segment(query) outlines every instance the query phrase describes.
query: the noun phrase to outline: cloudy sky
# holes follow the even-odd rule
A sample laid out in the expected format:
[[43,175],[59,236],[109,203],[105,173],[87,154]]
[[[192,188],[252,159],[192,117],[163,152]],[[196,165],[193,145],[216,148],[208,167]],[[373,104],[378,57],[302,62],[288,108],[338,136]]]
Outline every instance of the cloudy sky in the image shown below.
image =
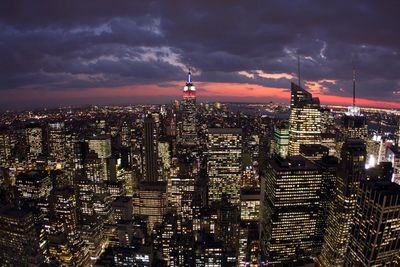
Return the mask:
[[68,105],[152,103],[164,103],[180,97],[188,67],[193,69],[199,100],[242,101],[260,102],[275,101],[288,104],[290,81],[297,81],[297,54],[300,55],[302,84],[321,99],[322,104],[347,104],[351,102],[352,88],[352,67],[357,69],[357,103],[361,105],[395,107],[400,108],[400,1],[310,1],[302,0],[280,1],[174,1],[117,0],[57,1],[3,0],[0,9],[0,108],[50,107]]

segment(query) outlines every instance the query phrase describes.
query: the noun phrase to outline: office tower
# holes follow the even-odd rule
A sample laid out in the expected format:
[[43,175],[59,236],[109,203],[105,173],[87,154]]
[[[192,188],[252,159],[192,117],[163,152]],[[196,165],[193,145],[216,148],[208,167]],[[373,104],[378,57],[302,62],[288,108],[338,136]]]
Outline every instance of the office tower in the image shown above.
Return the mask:
[[273,138],[272,153],[281,157],[284,158],[288,155],[289,137],[289,125],[285,124],[280,124],[282,125],[275,126],[274,129],[273,134]]
[[50,257],[55,259],[57,263],[63,266],[87,266],[90,260],[88,248],[79,234],[77,230],[76,196],[73,189],[66,186],[65,188],[53,189],[49,198],[49,220],[50,224],[49,235],[49,249]]
[[11,150],[12,150],[10,134],[8,130],[3,128],[4,129],[0,129],[0,167],[7,167],[11,166]]
[[242,130],[235,128],[210,128],[208,135],[208,173],[209,181],[208,202],[211,206],[213,202],[221,200],[222,193],[226,193],[230,202],[235,205],[239,204],[240,198],[240,188],[242,160],[241,156],[242,152]]
[[159,161],[161,164],[161,172],[162,176],[161,176],[165,181],[164,177],[168,177],[170,175],[171,163],[171,141],[167,139],[160,139],[158,143],[158,157]]
[[344,139],[351,138],[358,138],[362,139],[366,141],[368,137],[368,133],[367,122],[366,118],[361,112],[360,108],[356,106],[356,100],[355,96],[356,84],[355,70],[353,69],[353,105],[348,107],[348,111],[345,115],[343,119],[343,133]]
[[173,207],[175,207],[184,227],[187,231],[191,231],[191,224],[193,220],[195,187],[197,180],[198,182],[199,168],[199,162],[197,158],[188,154],[184,154],[179,156],[176,163],[177,169],[170,179],[171,181],[171,185],[170,189],[171,193],[171,203]]
[[40,125],[36,125],[32,124],[34,125],[28,125],[25,130],[26,134],[26,138],[29,151],[29,155],[34,158],[35,158],[43,152],[43,137],[42,128]]
[[131,220],[133,217],[133,201],[132,197],[128,197],[120,196],[113,201],[112,205],[113,211],[114,221],[117,222],[121,220]]
[[366,169],[366,180],[381,180],[392,181],[394,170],[391,162],[380,162],[379,164],[374,167]]
[[260,239],[263,256],[272,265],[277,264],[288,265],[308,260],[315,256],[319,250],[322,239],[320,235],[319,223],[323,214],[323,208],[321,200],[324,193],[325,195],[323,182],[324,176],[324,168],[317,164],[301,156],[290,156],[285,159],[277,158],[273,158],[269,161],[265,177],[262,180],[261,194],[260,231]]
[[149,182],[152,181],[158,181],[160,180],[158,150],[158,136],[156,124],[153,117],[149,115],[144,119],[143,142],[143,157],[144,155],[143,164],[143,172],[144,180]]
[[63,164],[65,159],[65,127],[63,122],[56,122],[52,123],[49,123],[48,126],[48,152],[51,159],[60,164]]
[[333,198],[329,206],[328,214],[328,218],[323,245],[321,253],[318,257],[318,261],[321,266],[342,266],[344,262],[344,258],[348,245],[351,227],[356,207],[356,200],[357,189],[361,180],[365,174],[366,146],[364,141],[360,139],[348,139],[342,147],[341,154],[341,160],[338,167],[338,174],[335,186],[336,187]]
[[246,187],[248,188],[241,188],[240,192],[240,220],[243,222],[252,221],[257,222],[259,221],[260,205],[260,188],[250,187]]
[[102,180],[109,180],[116,181],[116,160],[112,157],[111,140],[111,135],[101,134],[103,135],[98,135],[90,138],[88,141],[89,146],[89,150],[97,154],[98,158],[101,160],[102,168],[103,168],[102,175]]
[[217,211],[217,219],[216,224],[215,235],[217,239],[222,241],[225,249],[225,253],[236,255],[237,247],[238,249],[239,221],[239,216],[240,212],[238,206],[230,203],[227,195],[223,193],[221,200],[218,204]]
[[320,104],[318,98],[313,98],[310,93],[298,86],[292,83],[291,86],[291,109],[289,121],[290,124],[289,129],[289,155],[299,155],[300,144],[320,144],[321,140],[321,123]]
[[121,146],[126,147],[130,147],[131,145],[131,126],[128,121],[123,121],[121,128]]
[[52,188],[52,185],[50,177],[47,172],[43,171],[28,171],[30,172],[21,173],[17,175],[16,180],[16,186],[18,189],[18,191],[23,198],[28,199],[34,200],[38,200],[42,198],[48,197]]
[[0,207],[0,261],[3,266],[42,266],[45,259],[40,244],[40,239],[36,229],[35,218],[30,211],[22,210],[18,210],[17,208],[8,206]]
[[319,144],[301,144],[300,147],[299,151],[300,155],[301,155],[310,160],[319,160],[323,158],[324,157],[329,155],[329,148]]
[[238,257],[237,262],[238,260],[238,266],[243,267],[260,267],[259,255],[260,247],[258,222],[241,222],[239,230],[239,240]]
[[187,144],[196,144],[197,140],[197,135],[196,122],[197,124],[196,116],[197,112],[196,107],[196,90],[193,84],[190,71],[189,69],[188,77],[186,83],[183,90],[182,111],[182,143]]
[[392,181],[398,184],[400,184],[400,147],[394,146],[390,146],[392,147],[387,148],[386,153],[386,157],[389,162],[391,162],[394,170],[393,174]]
[[400,232],[400,186],[389,181],[379,180],[381,181],[362,181],[360,186],[357,191],[357,205],[348,248],[344,266],[396,266],[400,265],[399,257],[400,253],[400,244],[399,240]]
[[105,176],[104,161],[100,158],[99,158],[97,154],[93,152],[90,152],[85,159],[83,164],[86,177],[89,181],[91,181],[94,191],[94,192],[98,194],[104,192],[104,183],[106,175]]
[[321,118],[321,132],[324,133],[334,133],[335,131],[335,123],[333,114],[331,109],[325,108],[320,108]]
[[166,183],[162,181],[154,182],[148,182],[144,181],[139,184],[138,192],[134,196],[134,214],[148,216],[148,222],[149,231],[151,231],[154,225],[161,222],[166,211],[167,205],[167,187]]

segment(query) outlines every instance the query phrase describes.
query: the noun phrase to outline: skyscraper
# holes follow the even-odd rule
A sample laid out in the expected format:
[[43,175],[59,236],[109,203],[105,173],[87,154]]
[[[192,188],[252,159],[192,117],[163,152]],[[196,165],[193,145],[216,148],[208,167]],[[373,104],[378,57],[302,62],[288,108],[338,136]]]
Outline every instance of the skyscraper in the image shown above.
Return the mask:
[[325,234],[323,246],[321,253],[318,258],[318,262],[323,266],[342,266],[349,241],[351,227],[353,223],[353,219],[356,207],[356,197],[359,184],[365,173],[366,147],[365,142],[360,139],[348,139],[343,146],[341,152],[341,160],[339,164],[336,185],[336,189],[334,193],[333,199],[330,204],[328,214],[327,228]]
[[53,123],[49,123],[48,126],[48,152],[51,158],[56,162],[61,164],[64,163],[65,157],[65,126],[63,122],[55,122]]
[[323,183],[324,175],[324,168],[317,164],[301,156],[290,156],[286,159],[276,158],[269,160],[265,177],[262,178],[261,199],[261,204],[260,239],[262,252],[269,264],[288,265],[298,262],[310,260],[319,251],[322,238],[320,235],[319,222],[323,214],[323,208],[322,197],[325,192]]
[[291,109],[289,123],[290,123],[289,132],[289,155],[299,155],[300,144],[320,144],[321,140],[321,124],[320,103],[318,98],[313,98],[311,94],[296,84],[292,83],[291,86]]
[[233,204],[239,204],[240,198],[240,189],[241,171],[242,163],[241,159],[242,151],[242,130],[237,128],[210,128],[208,135],[208,174],[209,180],[208,203],[211,204],[215,201],[220,201],[221,199],[222,193],[226,193],[229,201]]
[[159,167],[158,150],[158,134],[155,121],[150,114],[144,119],[143,142],[143,154],[144,158],[143,163],[143,175],[145,180],[149,182],[152,181],[157,181],[161,178],[159,174],[159,170],[160,166]]
[[5,206],[0,208],[0,258],[2,266],[41,266],[44,262],[43,252],[41,251],[40,244],[40,239],[35,227],[35,219],[33,215],[30,211],[23,210],[19,210],[14,207]]
[[343,128],[344,126],[343,133],[344,139],[351,138],[360,138],[366,141],[368,137],[368,133],[367,122],[366,118],[361,112],[360,108],[356,106],[356,82],[355,71],[353,68],[353,101],[352,106],[348,106],[348,111],[345,115],[343,119]]
[[378,181],[362,181],[360,186],[357,191],[357,202],[356,211],[352,228],[349,245],[344,265],[349,266],[400,266],[400,244],[399,240],[400,232],[400,186],[389,181],[382,180]]
[[197,140],[197,135],[196,122],[197,124],[196,115],[196,90],[193,84],[191,76],[191,71],[189,70],[187,79],[186,84],[183,89],[182,112],[182,144],[196,144]]

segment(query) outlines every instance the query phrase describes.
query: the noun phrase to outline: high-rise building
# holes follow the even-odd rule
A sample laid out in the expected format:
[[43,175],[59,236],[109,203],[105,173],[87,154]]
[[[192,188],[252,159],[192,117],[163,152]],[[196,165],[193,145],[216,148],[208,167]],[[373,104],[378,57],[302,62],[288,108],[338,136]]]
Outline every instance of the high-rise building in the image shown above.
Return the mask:
[[26,137],[27,143],[29,149],[29,153],[32,157],[36,157],[41,154],[42,154],[43,150],[43,138],[42,127],[39,125],[30,125],[25,128],[26,133]]
[[10,164],[11,156],[11,152],[12,148],[10,134],[8,130],[6,129],[0,129],[0,167],[10,167],[11,163]]
[[14,207],[5,206],[0,209],[0,261],[3,266],[41,266],[44,262],[43,251],[41,251],[40,240],[35,224],[35,218],[30,211],[19,210]]
[[48,214],[50,223],[49,236],[49,249],[50,257],[55,259],[60,266],[87,266],[90,261],[88,248],[79,234],[77,230],[76,196],[73,189],[68,187],[57,189],[52,190],[49,200],[49,214]]
[[26,199],[37,200],[43,198],[48,197],[52,188],[52,184],[49,176],[47,172],[43,171],[31,171],[24,173],[20,173],[16,178],[16,186],[22,197]]
[[152,182],[160,180],[160,170],[158,154],[158,134],[156,124],[152,116],[150,115],[144,119],[143,142],[143,158],[144,156],[143,165],[143,174],[145,181]]
[[379,180],[381,181],[362,181],[360,186],[357,191],[357,205],[348,248],[344,266],[399,266],[400,244],[399,240],[400,232],[400,186],[389,181]]
[[149,233],[152,229],[156,223],[161,223],[163,219],[163,215],[165,214],[167,206],[167,187],[165,182],[161,181],[155,182],[150,182],[144,181],[139,184],[138,192],[134,196],[133,202],[134,208],[134,214],[148,216],[148,221]]
[[208,176],[209,180],[208,193],[208,203],[211,204],[216,201],[220,201],[223,193],[227,194],[229,201],[233,204],[239,204],[240,198],[240,189],[242,160],[242,130],[237,128],[210,128],[208,135]]
[[196,117],[197,112],[196,107],[196,90],[193,84],[190,71],[189,69],[188,77],[185,85],[183,89],[182,112],[182,142],[185,144],[196,144],[197,140],[197,131],[196,126],[197,122]]
[[343,119],[343,135],[345,140],[349,138],[360,138],[366,141],[368,137],[368,133],[367,122],[366,118],[361,112],[360,108],[356,106],[355,90],[356,88],[355,70],[353,70],[353,105],[348,107],[348,111],[345,115]]
[[284,158],[288,155],[289,137],[289,125],[285,124],[283,124],[274,127],[273,136],[273,140],[272,151],[275,155],[279,155],[280,157]]
[[323,247],[321,253],[318,257],[318,261],[321,266],[343,266],[345,254],[348,246],[351,228],[356,207],[357,197],[357,191],[361,180],[365,174],[366,146],[365,142],[360,139],[348,139],[342,147],[341,154],[341,160],[338,167],[338,174],[335,186],[336,187],[333,198],[329,206],[327,226],[324,239]]
[[50,157],[56,162],[61,164],[64,163],[65,157],[65,127],[63,122],[55,122],[53,123],[49,123],[48,126],[48,152]]
[[324,210],[322,200],[325,193],[324,182],[324,168],[317,164],[300,156],[290,156],[285,159],[275,158],[269,160],[265,177],[262,178],[261,197],[260,241],[263,255],[269,264],[283,266],[309,260],[316,255],[319,250],[322,239],[319,228]]
[[300,145],[303,144],[320,144],[321,140],[321,124],[320,103],[318,98],[313,98],[311,94],[296,84],[292,83],[291,86],[291,109],[289,123],[290,123],[289,130],[289,155],[299,155]]

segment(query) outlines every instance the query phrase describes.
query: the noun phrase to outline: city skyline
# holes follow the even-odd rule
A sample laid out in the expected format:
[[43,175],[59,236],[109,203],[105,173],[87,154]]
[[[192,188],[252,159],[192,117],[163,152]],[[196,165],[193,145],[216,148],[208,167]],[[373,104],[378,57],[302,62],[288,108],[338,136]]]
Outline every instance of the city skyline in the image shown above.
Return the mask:
[[302,86],[321,99],[321,104],[350,105],[352,100],[352,67],[357,69],[357,106],[400,108],[399,40],[396,36],[399,23],[395,11],[399,4],[395,2],[381,3],[354,1],[345,5],[338,3],[316,3],[312,1],[302,1],[291,3],[270,2],[266,3],[242,3],[238,5],[229,5],[205,1],[201,3],[177,2],[171,6],[159,1],[148,3],[124,1],[113,7],[109,2],[57,4],[45,1],[35,4],[6,1],[0,15],[1,41],[0,88],[2,109],[15,109],[68,106],[166,103],[179,98],[181,85],[188,68],[192,68],[199,101],[266,102],[288,103],[290,95],[290,82],[297,82],[297,55],[300,59]]

